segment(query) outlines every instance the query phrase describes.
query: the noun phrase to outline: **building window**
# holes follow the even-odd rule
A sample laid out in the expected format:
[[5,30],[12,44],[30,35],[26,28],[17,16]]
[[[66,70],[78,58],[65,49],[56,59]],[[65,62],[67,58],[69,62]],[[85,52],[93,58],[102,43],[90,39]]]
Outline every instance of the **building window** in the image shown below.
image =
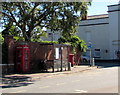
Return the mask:
[[95,59],[96,58],[100,58],[100,49],[95,49],[94,54]]

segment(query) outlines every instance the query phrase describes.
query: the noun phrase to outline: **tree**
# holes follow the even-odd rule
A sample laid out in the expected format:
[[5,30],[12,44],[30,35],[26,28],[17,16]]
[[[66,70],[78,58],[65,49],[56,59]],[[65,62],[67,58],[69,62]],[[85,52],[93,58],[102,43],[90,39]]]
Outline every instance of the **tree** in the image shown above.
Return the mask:
[[52,32],[59,31],[61,31],[62,36],[66,38],[67,39],[71,38],[71,36],[72,36],[77,32],[76,28],[77,28],[81,18],[85,17],[84,16],[86,17],[89,4],[90,6],[91,4],[91,2],[70,2],[68,3],[64,2],[62,3],[54,3],[52,9],[51,8],[52,12],[51,18],[50,20],[50,24],[48,25]]
[[[43,19],[45,19],[46,12],[43,12],[42,8],[39,8],[40,3],[35,3],[37,2],[31,3],[33,2],[23,2],[19,3],[17,2],[13,3],[13,2],[8,3],[4,2],[6,3],[2,3],[3,8],[2,12],[3,16],[3,21],[4,25],[10,26],[8,30],[11,29],[12,26],[16,26],[16,29],[20,31],[19,32],[20,36],[23,36],[25,40],[26,41],[30,41],[32,37],[32,35],[35,33],[33,32],[39,30],[37,29],[39,25],[41,28],[41,25],[40,25]],[[39,15],[40,14],[42,15]]]
[[[67,38],[71,37],[76,31],[76,28],[79,22],[81,16],[83,16],[83,14],[86,14],[88,5],[90,5],[90,2],[68,2],[70,3],[64,2],[29,2],[25,1],[27,2],[6,2],[2,3],[3,10],[1,12],[3,16],[2,15],[2,19],[3,25],[4,25],[6,30],[3,33],[3,34],[9,32],[9,34],[13,35],[18,34],[24,38],[26,42],[27,41],[31,41],[31,40],[36,34],[38,39],[39,38],[39,34],[44,33],[43,28],[44,27],[47,29],[49,29],[54,32],[55,31],[60,31],[63,36]],[[12,34],[11,32],[11,27],[13,32]],[[14,32],[17,30],[17,33]],[[81,14],[78,14],[79,13]]]
[[69,38],[68,40],[63,37],[60,37],[58,40],[59,43],[70,43],[73,49],[73,52],[75,52],[76,48],[80,51],[82,52],[86,52],[87,46],[85,42],[78,37],[79,36],[73,35],[75,36],[71,36],[70,40]]

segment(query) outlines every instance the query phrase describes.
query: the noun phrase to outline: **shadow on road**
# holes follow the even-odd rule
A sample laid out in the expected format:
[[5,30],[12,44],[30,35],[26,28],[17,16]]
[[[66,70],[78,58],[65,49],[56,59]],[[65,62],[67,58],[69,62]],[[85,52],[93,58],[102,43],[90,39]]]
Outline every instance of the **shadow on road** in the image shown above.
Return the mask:
[[2,77],[1,82],[2,80],[2,86],[0,86],[0,87],[5,88],[10,88],[15,87],[26,86],[30,84],[33,84],[33,82],[30,77],[24,76],[11,76],[7,77]]
[[118,62],[96,62],[95,65],[102,68],[106,68],[115,67],[119,67],[120,65],[120,63]]
[[[99,67],[100,68],[105,68],[116,67],[120,67],[120,62],[115,62],[117,61],[113,62],[115,61],[110,62],[112,61],[97,61],[96,63],[95,61],[95,66]],[[91,66],[90,65],[89,61],[88,63],[81,63],[81,65]]]

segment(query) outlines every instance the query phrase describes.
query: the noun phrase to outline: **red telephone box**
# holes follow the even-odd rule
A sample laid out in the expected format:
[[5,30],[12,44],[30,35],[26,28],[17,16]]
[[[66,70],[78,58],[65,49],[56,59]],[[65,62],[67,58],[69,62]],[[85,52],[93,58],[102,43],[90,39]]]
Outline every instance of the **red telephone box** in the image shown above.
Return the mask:
[[28,45],[24,44],[21,44],[17,46],[16,49],[16,70],[19,72],[26,72],[30,71],[30,50]]
[[72,68],[75,62],[74,61],[74,54],[69,54],[69,62],[71,62],[71,63]]

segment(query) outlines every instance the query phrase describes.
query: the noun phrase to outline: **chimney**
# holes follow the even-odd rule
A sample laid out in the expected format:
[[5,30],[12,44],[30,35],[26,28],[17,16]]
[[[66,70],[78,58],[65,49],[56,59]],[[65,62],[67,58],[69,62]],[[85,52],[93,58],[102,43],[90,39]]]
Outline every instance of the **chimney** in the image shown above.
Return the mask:
[[86,14],[82,16],[81,15],[81,20],[87,20],[87,14]]

